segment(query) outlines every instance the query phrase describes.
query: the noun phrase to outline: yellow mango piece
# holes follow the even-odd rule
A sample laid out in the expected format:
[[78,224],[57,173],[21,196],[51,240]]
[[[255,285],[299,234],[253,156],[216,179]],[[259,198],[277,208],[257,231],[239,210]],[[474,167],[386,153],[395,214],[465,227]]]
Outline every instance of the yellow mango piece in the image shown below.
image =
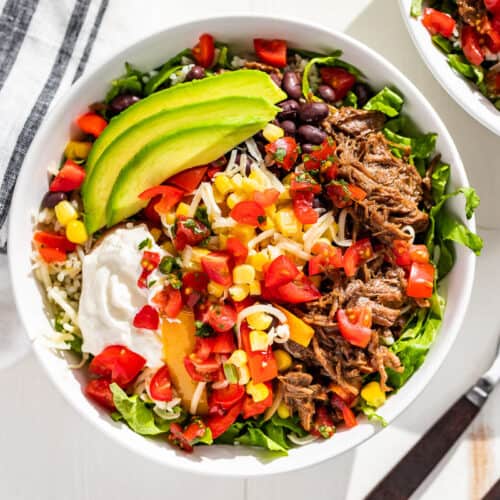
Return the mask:
[[307,348],[311,340],[315,333],[313,328],[302,320],[287,310],[280,306],[276,305],[275,306],[284,313],[287,318],[287,320],[290,332],[290,339],[299,344]]
[[[189,309],[183,309],[178,316],[178,322],[174,322],[162,321],[162,333],[164,360],[168,366],[172,382],[182,401],[182,405],[185,410],[189,412],[192,398],[198,383],[192,380],[187,371],[184,365],[184,358],[193,352],[195,345],[195,325],[194,314]],[[207,394],[205,390],[199,400],[197,413],[202,415],[208,412]]]

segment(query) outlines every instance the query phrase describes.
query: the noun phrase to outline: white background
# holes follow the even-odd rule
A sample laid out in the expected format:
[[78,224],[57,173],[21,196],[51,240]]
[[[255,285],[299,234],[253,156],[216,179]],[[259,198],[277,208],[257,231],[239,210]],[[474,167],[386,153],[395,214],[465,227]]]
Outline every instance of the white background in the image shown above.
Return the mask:
[[[457,106],[434,80],[416,52],[404,27],[396,0],[335,0],[241,1],[217,0],[150,1],[112,0],[98,37],[98,48],[91,56],[90,67],[108,56],[120,47],[159,29],[192,17],[218,13],[250,11],[297,17],[346,32],[378,51],[397,66],[421,89],[444,120],[456,142],[471,180],[481,196],[482,204],[478,212],[479,231],[485,240],[485,249],[479,260],[473,296],[464,326],[446,362],[420,397],[388,428],[352,452],[309,469],[285,475],[249,480],[211,479],[169,469],[147,461],[114,443],[93,428],[69,407],[48,380],[32,354],[0,372],[0,499],[103,500],[147,498],[151,500],[168,498],[249,500],[283,498],[289,500],[306,499],[360,499],[376,484],[450,404],[474,382],[493,358],[500,329],[500,202],[498,194],[500,189],[500,139],[478,124]],[[452,498],[456,500],[480,498],[500,476],[500,390],[496,390],[468,431],[416,494],[414,498],[433,499]],[[5,258],[0,258],[0,327],[21,337],[24,333],[14,314]]]

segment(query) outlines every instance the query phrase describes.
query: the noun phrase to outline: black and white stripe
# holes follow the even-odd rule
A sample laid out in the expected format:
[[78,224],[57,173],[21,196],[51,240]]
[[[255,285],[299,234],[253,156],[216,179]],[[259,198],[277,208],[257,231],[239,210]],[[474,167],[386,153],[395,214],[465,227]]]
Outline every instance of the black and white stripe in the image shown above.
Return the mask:
[[[74,52],[89,10],[92,0],[76,0],[67,24],[62,40],[48,76],[18,135],[10,155],[6,157],[0,157],[0,174],[3,170],[3,177],[0,187],[0,252],[6,252],[6,243],[2,237],[5,233],[5,228],[10,202],[17,177],[27,152],[40,125],[67,71],[71,59],[75,57]],[[12,53],[17,48],[16,53],[12,55],[11,69],[14,64],[29,25],[27,6],[29,3],[32,10],[30,20],[35,10],[37,2],[26,0],[19,1],[13,0],[8,0],[3,10],[2,17],[4,12],[8,11],[5,24],[0,24],[1,34],[4,40],[4,30],[12,46]],[[93,22],[77,66],[73,81],[83,73],[108,4],[108,0],[102,0]],[[24,14],[14,10],[19,6]]]

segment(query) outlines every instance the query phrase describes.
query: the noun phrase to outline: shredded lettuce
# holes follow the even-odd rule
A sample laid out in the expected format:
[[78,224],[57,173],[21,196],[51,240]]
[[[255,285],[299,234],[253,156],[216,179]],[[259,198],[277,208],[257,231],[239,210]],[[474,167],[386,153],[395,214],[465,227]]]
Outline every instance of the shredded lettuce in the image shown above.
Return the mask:
[[451,41],[439,34],[437,35],[432,36],[432,40],[435,45],[443,52],[446,54],[448,54],[452,53],[453,49],[453,45]]
[[385,87],[369,100],[362,109],[369,110],[378,110],[390,117],[396,117],[399,113],[403,105],[404,99],[395,92],[387,87]]
[[134,432],[143,435],[147,435],[151,436],[166,433],[170,427],[170,422],[156,418],[154,413],[138,395],[129,396],[115,383],[111,383],[110,388],[113,395],[113,400],[117,410],[113,419],[118,420],[117,412]]
[[292,448],[292,443],[288,440],[287,433],[292,432],[301,437],[308,434],[300,425],[297,417],[292,417],[285,419],[281,419],[276,413],[271,419],[265,422],[261,419],[249,419],[243,422],[236,422],[221,436],[214,441],[219,444],[231,444],[238,443],[243,445],[260,447],[281,455],[286,455],[288,449]]
[[457,54],[448,54],[448,61],[451,67],[464,76],[468,79],[474,81],[478,86],[482,83],[484,79],[484,71],[482,67],[473,65],[469,63],[463,55]]

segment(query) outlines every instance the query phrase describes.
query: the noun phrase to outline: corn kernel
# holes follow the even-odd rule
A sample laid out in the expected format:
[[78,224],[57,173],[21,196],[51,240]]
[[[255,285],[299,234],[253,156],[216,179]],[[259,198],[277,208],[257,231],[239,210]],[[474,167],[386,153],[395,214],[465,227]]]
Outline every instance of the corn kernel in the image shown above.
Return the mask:
[[259,330],[252,330],[249,335],[250,345],[252,351],[266,351],[268,347],[268,336],[266,332]]
[[218,235],[219,249],[223,250],[227,248],[227,244],[228,236],[224,234],[220,234]]
[[250,378],[250,373],[248,368],[245,364],[244,366],[238,367],[239,377],[238,384],[241,385],[245,385],[249,382]]
[[226,202],[228,208],[232,209],[237,204],[245,199],[244,197],[240,195],[235,193],[232,193],[227,197]]
[[247,244],[251,239],[255,237],[256,233],[254,228],[246,224],[237,224],[232,230],[232,236],[238,238],[243,244]]
[[263,401],[269,396],[269,390],[267,386],[263,383],[259,383],[255,384],[250,380],[246,386],[246,391],[252,398],[256,403]]
[[298,235],[301,230],[301,223],[296,217],[292,208],[283,208],[276,213],[275,219],[275,223],[278,229],[283,236],[294,236]]
[[69,141],[65,147],[64,154],[67,159],[74,160],[82,160],[87,158],[92,147],[92,142],[76,141]]
[[386,397],[385,392],[381,388],[379,382],[374,381],[365,385],[361,391],[361,395],[364,400],[372,407],[377,408],[385,403]]
[[182,216],[186,216],[186,218],[189,214],[189,209],[190,209],[189,205],[183,202],[182,202],[178,204],[178,205],[175,213],[177,217]]
[[249,195],[253,194],[254,191],[258,191],[262,189],[261,185],[257,182],[251,179],[247,178],[243,178],[242,182],[241,189],[245,194]]
[[277,211],[276,206],[276,204],[273,204],[265,208],[265,212],[267,216],[272,217],[274,217],[275,216]]
[[54,208],[56,217],[58,221],[62,226],[66,226],[69,222],[78,219],[78,214],[76,210],[72,204],[69,201],[65,200],[58,203]]
[[248,324],[252,329],[257,330],[266,330],[270,327],[273,320],[272,316],[263,312],[257,312],[250,315],[246,317]]
[[249,289],[248,285],[245,285],[241,284],[239,285],[234,285],[229,288],[229,294],[234,301],[239,302],[243,301],[249,294]]
[[274,355],[277,365],[279,371],[284,371],[290,368],[290,367],[292,363],[292,359],[290,355],[285,351],[280,349],[274,351]]
[[247,363],[248,359],[247,355],[245,351],[241,349],[238,349],[234,351],[233,352],[228,360],[228,362],[234,365],[239,368],[244,367]]
[[260,169],[254,168],[249,175],[248,178],[256,182],[261,186],[260,189],[265,189],[269,186],[269,182],[267,178],[263,172]]
[[273,220],[272,218],[268,216],[263,224],[260,226],[263,231],[271,229],[275,229],[275,225]]
[[161,245],[161,248],[171,255],[176,253],[175,247],[171,241],[167,241]]
[[151,234],[152,235],[155,242],[160,238],[163,233],[162,232],[160,229],[155,227],[150,230]]
[[264,128],[262,132],[263,135],[269,142],[273,142],[280,138],[284,137],[284,130],[281,128],[271,123],[268,123]]
[[162,216],[162,220],[165,224],[170,225],[174,224],[176,220],[176,216],[175,212],[172,211],[167,213]]
[[258,252],[247,257],[247,263],[251,265],[255,270],[261,272],[263,269],[264,265],[270,262],[269,257],[268,259],[267,255],[262,252]]
[[261,295],[261,285],[259,280],[253,280],[249,285],[249,294],[252,295]]
[[214,177],[214,184],[220,194],[225,195],[226,195],[234,189],[234,187],[233,183],[229,177],[224,174],[220,174]]
[[71,220],[66,227],[66,238],[71,242],[77,244],[82,244],[86,242],[88,238],[88,234],[86,230],[85,226],[83,222],[79,220]]
[[233,272],[233,280],[234,284],[245,284],[249,285],[255,278],[255,269],[250,265],[246,264],[242,264],[234,267]]
[[286,419],[290,417],[290,411],[288,407],[285,403],[282,402],[278,407],[277,412],[278,416],[283,419]]
[[199,247],[193,247],[192,250],[191,260],[197,263],[201,263],[201,258],[209,254],[210,252],[208,249]]
[[209,281],[207,288],[209,294],[210,294],[218,298],[222,297],[224,293],[225,289],[225,287],[219,284],[212,281]]
[[220,192],[214,185],[213,187],[213,193],[215,201],[219,204],[224,202],[225,198],[225,195],[221,193]]

